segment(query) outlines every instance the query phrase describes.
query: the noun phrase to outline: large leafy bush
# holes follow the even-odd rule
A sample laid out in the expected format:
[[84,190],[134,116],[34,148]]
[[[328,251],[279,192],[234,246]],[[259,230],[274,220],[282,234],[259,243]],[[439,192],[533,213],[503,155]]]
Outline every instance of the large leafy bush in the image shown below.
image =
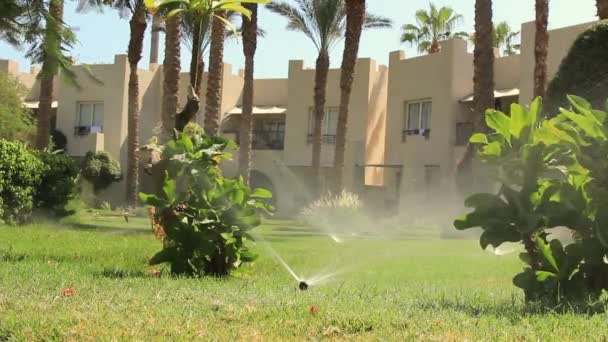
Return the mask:
[[43,163],[23,144],[19,142],[11,142],[4,140],[0,140],[0,221],[10,224],[16,224],[26,222],[30,216],[34,205],[33,198],[37,188],[40,183],[43,170]]
[[3,72],[0,72],[0,139],[12,141],[20,141],[25,142],[30,141],[35,131],[35,126],[30,113],[23,105],[23,99],[27,94],[27,90],[20,84],[18,80]]
[[53,153],[46,151],[38,153],[38,157],[43,164],[43,170],[40,183],[36,190],[35,199],[35,207],[50,210],[58,214],[64,213],[64,209],[69,200],[72,199],[76,191],[79,170],[74,160],[65,154]]
[[546,109],[549,114],[557,114],[559,106],[569,106],[566,95],[571,94],[585,97],[595,108],[605,108],[605,102],[608,97],[608,64],[604,61],[608,60],[608,21],[601,21],[579,35],[573,44],[568,54],[563,60],[554,79],[550,83],[547,90]]
[[119,162],[113,159],[109,153],[105,151],[99,151],[95,153],[89,151],[85,156],[82,168],[82,175],[84,179],[90,182],[93,186],[93,188],[96,193],[109,187],[112,183],[120,181],[122,178],[121,168]]
[[261,200],[272,197],[269,191],[261,189],[252,190],[244,184],[242,179],[227,179],[223,177],[219,168],[219,162],[231,156],[223,150],[228,147],[235,148],[234,144],[223,138],[205,136],[195,131],[188,133],[179,133],[177,138],[164,145],[161,162],[167,167],[161,195],[140,194],[141,201],[154,207],[154,219],[157,235],[163,238],[163,249],[149,260],[150,265],[169,263],[173,274],[179,275],[196,276],[208,275],[221,276],[227,275],[243,263],[253,261],[256,256],[245,244],[245,240],[254,240],[247,232],[261,223],[260,213],[273,209]]
[[[527,300],[541,300],[548,303],[556,303],[563,300],[574,301],[599,297],[602,291],[608,289],[608,265],[605,260],[608,249],[608,161],[608,114],[594,109],[583,98],[568,96],[572,110],[561,109],[559,115],[551,119],[541,118],[541,99],[536,99],[528,109],[516,104],[512,105],[510,116],[491,109],[486,114],[486,123],[493,132],[489,135],[478,133],[471,137],[471,142],[481,145],[480,158],[493,167],[500,187],[497,193],[480,193],[472,195],[464,203],[474,211],[454,221],[457,229],[483,228],[480,243],[483,249],[490,245],[496,248],[506,242],[522,242],[526,251],[519,256],[526,265],[525,270],[514,278],[514,284],[524,290]],[[568,227],[574,238],[574,243],[565,246],[561,241],[549,238],[550,229],[556,227]]]

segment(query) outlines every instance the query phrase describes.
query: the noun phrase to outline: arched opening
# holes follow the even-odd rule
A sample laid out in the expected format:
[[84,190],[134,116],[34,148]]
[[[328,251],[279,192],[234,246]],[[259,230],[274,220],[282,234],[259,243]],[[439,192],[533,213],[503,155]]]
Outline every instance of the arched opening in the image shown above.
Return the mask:
[[263,173],[257,170],[251,170],[250,179],[250,187],[253,189],[258,188],[262,188],[270,191],[273,195],[272,199],[268,202],[276,208],[278,202],[277,193],[274,185],[270,178]]

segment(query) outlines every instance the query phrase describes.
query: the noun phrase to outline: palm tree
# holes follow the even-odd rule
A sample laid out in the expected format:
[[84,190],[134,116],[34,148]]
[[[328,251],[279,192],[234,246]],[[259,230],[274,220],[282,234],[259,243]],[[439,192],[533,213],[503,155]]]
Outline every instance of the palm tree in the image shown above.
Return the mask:
[[243,51],[245,58],[244,85],[243,86],[243,107],[240,124],[239,137],[239,173],[243,178],[246,184],[249,184],[250,180],[251,154],[252,144],[252,119],[254,88],[254,61],[257,44],[257,34],[258,30],[257,25],[257,20],[258,4],[246,4],[245,7],[252,12],[250,20],[243,16],[242,34],[243,38]]
[[179,95],[179,84],[181,68],[181,23],[182,19],[180,13],[178,13],[167,18],[165,24],[165,48],[163,66],[164,81],[163,86],[162,109],[161,119],[164,135],[169,136],[174,128],[175,122],[175,117],[177,112]]
[[217,13],[212,22],[211,41],[210,50],[208,82],[206,92],[206,100],[204,124],[205,133],[210,136],[214,136],[218,134],[222,94],[223,72],[223,59],[225,32],[223,20],[225,20],[225,14],[223,11]]
[[[44,50],[36,53],[39,58],[34,58],[42,61],[42,69],[40,75],[40,90],[39,107],[37,121],[36,147],[41,150],[49,146],[50,139],[50,131],[52,111],[52,104],[54,93],[54,86],[53,82],[60,69],[61,59],[65,59],[64,64],[69,59],[61,54],[62,44],[65,38],[63,29],[63,0],[50,0],[49,5],[45,31],[42,45]],[[71,40],[76,41],[72,35]],[[32,48],[31,53],[36,49]],[[59,53],[52,53],[54,51]]]
[[597,14],[600,20],[608,19],[608,0],[596,0]]
[[[475,33],[474,62],[474,118],[473,123],[475,132],[486,132],[485,117],[485,113],[487,109],[494,108],[494,62],[495,58],[493,48],[495,43],[492,18],[493,14],[492,7],[492,0],[475,0]],[[458,164],[458,176],[466,178],[467,184],[470,185],[473,175],[472,163],[475,150],[473,145],[469,143],[464,154]]]
[[403,32],[401,38],[402,43],[408,43],[417,45],[419,52],[423,53],[426,52],[430,54],[439,52],[441,48],[440,42],[455,36],[466,36],[466,34],[461,32],[457,33],[453,32],[462,21],[463,17],[455,12],[452,8],[448,7],[437,8],[432,2],[428,11],[420,9],[416,13],[416,17],[417,25],[411,24],[402,25]]
[[[210,88],[219,93],[213,106],[217,104],[217,113],[221,102],[221,78],[223,70],[216,71],[214,67],[219,61],[220,69],[222,65],[223,55],[224,24],[234,28],[225,18],[224,13],[228,10],[237,12],[249,17],[250,12],[241,5],[245,3],[266,3],[271,0],[243,0],[239,1],[229,0],[166,0],[158,4],[153,0],[144,0],[149,10],[154,13],[160,8],[167,11],[166,15],[167,19],[165,57],[165,98],[163,124],[168,131],[170,116],[175,116],[175,126],[176,130],[182,130],[194,115],[198,112],[200,103],[195,89],[200,83],[197,79],[198,74],[202,74],[201,57],[200,53],[202,44],[201,37],[204,31],[204,23],[207,18],[212,18],[212,32],[210,74],[210,83],[207,90],[207,104],[209,107]],[[171,27],[177,18],[181,24],[181,15],[191,15],[193,26],[193,45],[190,72],[191,85],[187,103],[180,113],[176,113],[176,110],[170,111],[169,109],[177,109],[177,95],[179,76],[179,58],[174,60],[175,56],[171,56],[169,64],[167,54],[179,53],[179,49],[181,32],[180,27]],[[212,77],[214,81],[220,80],[215,84],[211,83]],[[217,128],[215,133],[211,132],[207,134],[213,135],[217,134]],[[171,82],[167,82],[167,77],[172,78]],[[171,70],[166,66],[171,64]],[[206,124],[208,120],[206,116],[205,120]]]
[[[335,184],[334,192],[337,193],[343,189],[343,182],[344,160],[346,145],[346,140],[349,108],[352,86],[354,80],[356,60],[357,60],[360,40],[366,15],[366,0],[346,0],[346,22],[345,45],[342,59],[340,84],[341,92],[334,159],[335,176],[334,180]],[[392,25],[389,21],[386,26]]]
[[[312,158],[313,175],[312,180],[312,193],[317,196],[320,192],[320,161],[322,142],[322,137],[321,133],[324,116],[326,97],[327,78],[330,64],[329,52],[343,37],[345,29],[346,10],[344,0],[297,0],[297,7],[283,1],[273,2],[267,5],[268,9],[288,19],[287,29],[301,32],[311,39],[318,52],[316,63],[314,93],[314,124]],[[385,27],[390,24],[390,20],[375,16],[367,15],[364,22],[364,28]]]
[[160,31],[162,31],[162,27],[160,19],[160,14],[156,13],[153,17],[151,30],[150,49],[150,59],[149,64],[158,64],[159,49]]
[[[519,53],[520,48],[520,44],[516,44],[512,41],[521,33],[518,31],[513,31],[509,24],[504,21],[494,26],[494,48],[503,49],[502,54],[509,56],[515,55]],[[469,36],[470,43],[475,44],[475,35],[474,33]]]
[[119,11],[121,18],[130,14],[131,18],[129,23],[130,27],[130,37],[128,45],[129,78],[128,89],[128,124],[127,149],[126,201],[130,206],[135,206],[138,200],[139,180],[139,156],[138,152],[139,146],[140,104],[140,90],[138,70],[138,65],[141,60],[143,52],[143,46],[148,17],[145,4],[143,0],[80,0],[78,8],[78,11],[85,11],[91,8],[102,10],[104,5],[108,5]]
[[128,58],[130,70],[128,89],[128,125],[127,158],[128,162],[126,182],[127,194],[127,203],[132,206],[137,205],[139,186],[139,157],[138,153],[139,143],[140,107],[140,101],[138,69],[138,64],[142,58],[144,37],[147,26],[147,15],[144,3],[136,0],[132,7],[132,16],[130,22],[130,39],[128,47]]
[[536,18],[535,50],[534,86],[534,97],[538,96],[543,97],[545,93],[547,74],[547,59],[549,38],[548,31],[549,0],[535,0]]

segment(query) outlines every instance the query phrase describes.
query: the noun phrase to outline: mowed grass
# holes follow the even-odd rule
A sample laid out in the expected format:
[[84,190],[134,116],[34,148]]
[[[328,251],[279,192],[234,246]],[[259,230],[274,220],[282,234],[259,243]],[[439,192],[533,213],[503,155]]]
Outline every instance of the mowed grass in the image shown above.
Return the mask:
[[[206,340],[272,341],[277,340],[405,340],[448,341],[475,340],[535,341],[539,340],[572,341],[591,340],[604,341],[608,339],[608,314],[589,315],[533,309],[524,305],[521,293],[511,285],[511,278],[522,267],[515,255],[498,257],[480,250],[476,241],[425,238],[418,230],[410,236],[406,230],[391,238],[357,239],[339,245],[320,232],[288,221],[269,221],[257,230],[259,259],[232,277],[225,279],[177,279],[169,276],[164,267],[161,277],[151,275],[145,259],[160,249],[160,243],[153,238],[146,218],[131,218],[127,224],[121,216],[88,215],[59,224],[44,224],[21,227],[0,227],[0,340],[65,340],[76,341],[99,340]],[[273,249],[304,277],[341,271],[329,282],[306,291],[298,291],[296,282],[273,257]],[[75,296],[61,296],[61,290],[75,288]],[[308,311],[315,304],[319,311],[314,315]]]

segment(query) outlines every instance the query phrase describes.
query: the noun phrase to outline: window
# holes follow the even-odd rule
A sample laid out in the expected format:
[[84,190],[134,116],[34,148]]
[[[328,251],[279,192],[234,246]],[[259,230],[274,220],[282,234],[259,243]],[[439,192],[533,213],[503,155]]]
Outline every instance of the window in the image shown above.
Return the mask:
[[75,135],[86,135],[92,133],[103,133],[104,107],[103,103],[99,102],[83,102],[78,104],[78,109],[76,126],[75,131]]
[[422,135],[428,138],[430,137],[431,123],[432,105],[432,101],[414,101],[406,103],[404,119],[404,125],[402,137],[402,141],[405,141],[408,135]]
[[[338,121],[338,108],[332,107],[330,108],[326,108],[322,126],[321,131],[323,143],[328,144],[334,144],[336,140],[337,129]],[[308,143],[312,143],[314,136],[314,130],[315,120],[314,109],[311,109],[309,114],[308,135]]]
[[262,119],[258,120],[254,120],[253,137],[252,148],[260,150],[283,150],[284,146],[285,126],[285,121],[280,119]]
[[460,123],[457,123],[456,126],[456,143],[454,143],[458,146],[462,146],[467,145],[468,142],[473,133],[473,123],[471,122],[464,122]]

